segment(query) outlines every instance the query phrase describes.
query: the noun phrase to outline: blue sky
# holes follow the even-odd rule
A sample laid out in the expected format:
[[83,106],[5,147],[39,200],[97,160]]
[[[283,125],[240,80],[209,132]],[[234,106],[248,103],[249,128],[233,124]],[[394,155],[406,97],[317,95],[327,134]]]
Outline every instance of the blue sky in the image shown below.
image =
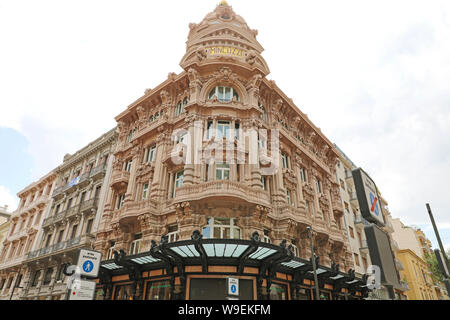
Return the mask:
[[[450,248],[450,207],[448,182],[450,178],[450,42],[450,2],[445,0],[425,1],[412,0],[380,1],[342,0],[303,1],[229,0],[235,11],[245,19],[250,27],[259,31],[258,40],[266,50],[263,54],[271,70],[270,76],[311,120],[358,165],[370,174],[387,200],[393,216],[401,218],[404,223],[421,227],[434,243],[434,238],[424,203],[430,202],[441,230],[444,243]],[[114,118],[149,88],[153,88],[166,79],[169,72],[182,72],[179,63],[185,51],[189,22],[199,23],[220,1],[203,0],[159,2],[141,0],[117,1],[0,0],[0,144],[2,155],[0,162],[0,203],[17,204],[16,193],[60,164],[66,153],[73,153],[116,125]]]

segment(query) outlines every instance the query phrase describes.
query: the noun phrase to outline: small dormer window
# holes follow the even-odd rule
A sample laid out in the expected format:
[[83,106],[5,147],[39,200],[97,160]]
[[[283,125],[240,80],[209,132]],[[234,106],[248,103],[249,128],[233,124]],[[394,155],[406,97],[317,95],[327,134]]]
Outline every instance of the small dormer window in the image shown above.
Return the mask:
[[233,100],[233,98],[237,101],[239,101],[239,96],[237,92],[234,88],[230,87],[218,86],[211,91],[209,95],[209,99],[213,99],[215,95],[219,101],[224,102],[229,102]]

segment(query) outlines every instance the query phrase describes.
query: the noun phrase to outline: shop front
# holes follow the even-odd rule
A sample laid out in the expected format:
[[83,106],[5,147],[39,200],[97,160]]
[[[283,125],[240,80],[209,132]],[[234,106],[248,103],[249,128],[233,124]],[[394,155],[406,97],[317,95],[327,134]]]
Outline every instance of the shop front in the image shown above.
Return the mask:
[[[97,286],[96,299],[103,300],[308,300],[315,300],[315,289],[312,262],[295,257],[292,250],[283,243],[279,246],[260,242],[257,234],[250,240],[203,239],[199,232],[194,232],[192,240],[170,243],[163,237],[159,245],[153,242],[150,251],[137,255],[127,257],[123,251],[114,253],[114,259],[102,262]],[[361,300],[369,294],[365,279],[357,279],[352,269],[346,273],[339,271],[339,266],[333,263],[331,267],[322,266],[317,258],[317,274],[321,300]],[[235,292],[230,292],[229,279],[236,281]]]

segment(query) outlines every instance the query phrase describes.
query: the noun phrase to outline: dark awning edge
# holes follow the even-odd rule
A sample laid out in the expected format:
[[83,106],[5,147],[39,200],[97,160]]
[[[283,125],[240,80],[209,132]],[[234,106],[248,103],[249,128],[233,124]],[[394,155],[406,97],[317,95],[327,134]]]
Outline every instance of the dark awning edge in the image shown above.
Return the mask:
[[[283,273],[292,275],[301,270],[306,270],[304,277],[306,279],[313,280],[311,261],[299,258],[289,254],[290,248],[285,247],[285,241],[279,246],[258,241],[256,246],[254,240],[214,239],[197,239],[193,240],[188,240],[164,244],[164,250],[169,259],[177,258],[177,260],[181,261],[183,266],[202,265],[202,261],[206,260],[208,265],[227,265],[251,267],[260,267],[267,263],[275,261],[280,261],[276,266],[276,271]],[[360,279],[355,276],[355,271],[351,269],[347,273],[338,271],[336,263],[332,263],[332,268],[318,264],[317,270],[319,281],[332,284],[336,283],[342,288],[353,288],[357,290],[367,290],[367,274]],[[124,261],[129,261],[139,265],[142,271],[149,271],[168,267],[166,263],[160,259],[155,258],[154,252],[149,251],[135,255],[122,257]],[[101,267],[107,270],[113,275],[120,275],[127,272],[125,268],[115,263],[113,258],[112,260],[102,261]],[[152,249],[158,252],[159,255],[163,254],[160,245]],[[199,243],[203,252],[198,252]]]

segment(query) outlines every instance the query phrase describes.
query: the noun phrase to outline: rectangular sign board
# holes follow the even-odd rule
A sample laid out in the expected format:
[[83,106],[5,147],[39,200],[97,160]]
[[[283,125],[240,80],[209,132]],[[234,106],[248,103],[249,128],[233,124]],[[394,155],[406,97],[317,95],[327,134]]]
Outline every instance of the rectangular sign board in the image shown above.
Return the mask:
[[70,295],[69,300],[94,300],[96,286],[96,282],[94,281],[90,281],[77,279],[72,282],[72,287],[70,291]]
[[396,267],[395,259],[390,242],[388,234],[374,224],[371,225],[364,228],[369,249],[372,265],[379,267],[381,272],[381,284],[393,286],[393,287],[398,289],[402,288],[400,283],[399,274]]
[[101,260],[101,256],[102,256],[100,252],[92,251],[93,250],[80,249],[77,265],[80,270],[80,275],[88,277],[97,278],[100,266]]
[[385,222],[380,199],[376,185],[369,175],[360,168],[352,171],[352,173],[355,185],[356,193],[362,217],[368,221],[383,226],[385,225]]
[[233,278],[228,278],[228,283],[227,288],[228,286],[228,295],[233,296],[239,296],[239,279]]

